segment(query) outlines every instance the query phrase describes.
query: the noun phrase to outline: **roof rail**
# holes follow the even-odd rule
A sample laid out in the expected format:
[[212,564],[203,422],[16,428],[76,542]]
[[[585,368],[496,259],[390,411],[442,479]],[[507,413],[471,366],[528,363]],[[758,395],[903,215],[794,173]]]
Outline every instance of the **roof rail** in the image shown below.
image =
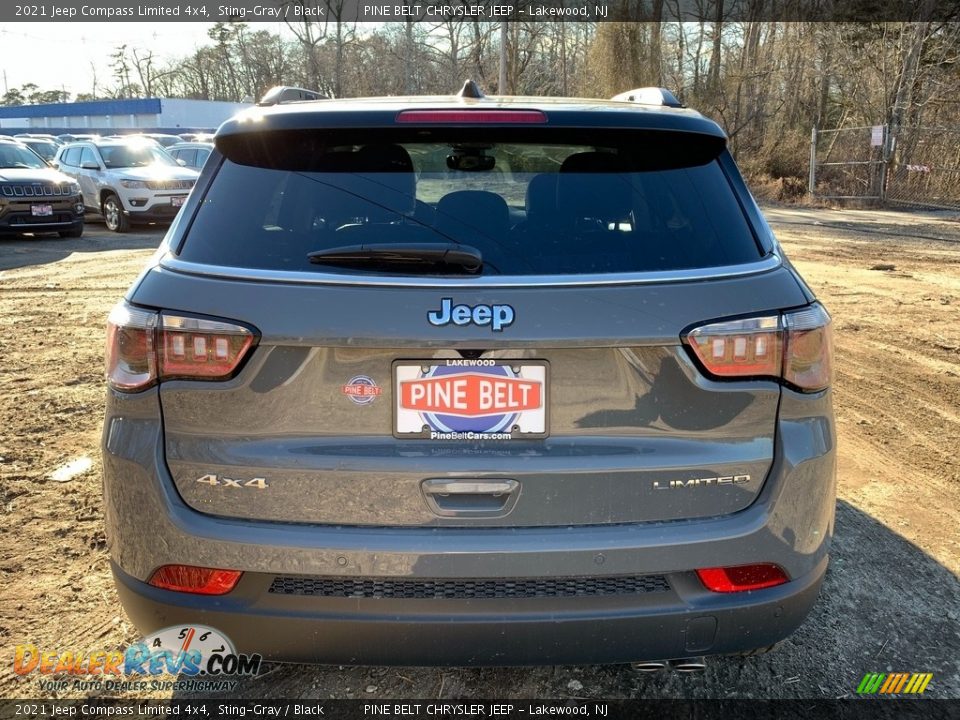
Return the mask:
[[257,104],[260,106],[268,106],[293,102],[308,101],[326,99],[322,94],[316,91],[296,87],[286,86],[275,86],[267,91],[261,98]]
[[665,88],[657,87],[644,87],[631,90],[618,94],[610,99],[614,101],[629,102],[648,105],[655,105],[679,108],[685,107],[675,96],[671,91]]

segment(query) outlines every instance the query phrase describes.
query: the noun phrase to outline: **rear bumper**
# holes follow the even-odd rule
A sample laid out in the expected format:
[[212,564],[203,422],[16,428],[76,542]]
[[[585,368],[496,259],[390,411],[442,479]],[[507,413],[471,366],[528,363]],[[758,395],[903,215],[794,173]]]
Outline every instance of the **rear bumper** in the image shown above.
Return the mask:
[[214,598],[156,589],[113,568],[121,603],[134,623],[144,634],[178,624],[198,623],[218,629],[232,640],[238,652],[259,653],[269,660],[356,665],[520,665],[618,663],[740,652],[774,644],[792,633],[803,621],[817,597],[827,565],[826,556],[811,573],[779,587],[750,593],[724,595],[705,592],[693,573],[671,573],[669,591],[620,596],[463,600],[322,598],[267,594],[272,575],[246,574],[232,593]]
[[[165,466],[163,434],[156,389],[134,395],[110,394],[103,450],[107,532],[121,602],[138,629],[145,633],[180,623],[202,623],[227,633],[241,651],[258,652],[271,659],[346,664],[375,663],[457,665],[622,662],[738,652],[768,646],[790,634],[799,625],[815,601],[827,564],[835,507],[835,439],[829,393],[802,397],[783,391],[774,464],[755,503],[740,512],[697,520],[577,527],[357,527],[253,521],[219,517],[194,510],[181,499]],[[287,596],[267,592],[273,578],[280,575],[332,578],[461,579],[596,578],[660,574],[669,581],[669,592],[596,596],[475,599],[408,599]],[[144,583],[157,567],[167,564],[186,564],[244,571],[243,579],[229,595],[207,598],[155,589]],[[761,562],[780,564],[791,581],[780,587],[740,594],[711,594],[700,585],[692,569]]]

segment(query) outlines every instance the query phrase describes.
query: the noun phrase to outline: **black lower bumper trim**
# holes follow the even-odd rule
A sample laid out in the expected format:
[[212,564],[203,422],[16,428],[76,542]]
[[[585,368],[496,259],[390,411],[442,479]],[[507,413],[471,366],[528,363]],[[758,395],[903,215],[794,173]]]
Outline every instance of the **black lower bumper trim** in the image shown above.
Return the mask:
[[82,229],[84,226],[83,222],[75,222],[73,223],[64,223],[23,226],[16,225],[12,226],[6,226],[0,225],[0,234],[19,235],[25,234],[48,233],[59,233]]
[[131,223],[169,222],[175,218],[181,208],[163,204],[155,205],[148,210],[142,211],[135,209],[128,211],[127,214]]
[[492,579],[476,578],[444,578],[422,579],[280,576],[274,578],[268,591],[273,594],[324,597],[340,597],[402,599],[483,599],[554,597],[586,597],[610,595],[624,595],[670,591],[670,586],[663,575],[597,577]]
[[205,624],[227,634],[239,652],[260,653],[267,660],[352,665],[492,666],[614,663],[742,652],[775,644],[793,632],[802,622],[816,600],[826,567],[826,557],[816,571],[778,587],[742,594],[712,594],[690,584],[685,594],[686,573],[668,575],[671,591],[618,596],[474,599],[406,599],[290,596],[268,593],[274,575],[246,573],[234,591],[224,596],[199,596],[156,589],[113,568],[120,599],[131,620],[144,635],[178,624]]

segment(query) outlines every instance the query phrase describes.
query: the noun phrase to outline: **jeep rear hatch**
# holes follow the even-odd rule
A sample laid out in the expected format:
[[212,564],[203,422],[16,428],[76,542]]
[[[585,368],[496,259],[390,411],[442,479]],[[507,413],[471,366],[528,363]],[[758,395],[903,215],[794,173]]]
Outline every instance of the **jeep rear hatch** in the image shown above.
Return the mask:
[[[489,525],[550,526],[672,520],[720,515],[743,509],[755,499],[774,458],[775,426],[780,387],[775,376],[711,377],[682,339],[692,328],[723,318],[753,316],[769,319],[721,340],[731,362],[770,363],[782,310],[805,305],[807,300],[789,272],[761,248],[730,181],[731,163],[717,137],[667,131],[410,128],[398,129],[277,132],[234,137],[234,155],[223,160],[176,254],[146,276],[131,301],[179,317],[205,316],[255,328],[261,334],[232,378],[161,380],[166,461],[180,494],[192,507],[217,515],[278,521],[362,525]],[[412,262],[399,269],[393,260],[316,264],[310,257],[393,244],[400,252],[430,244],[482,255],[482,271],[465,263]],[[174,341],[178,320],[160,352],[190,352],[193,334]],[[217,340],[210,334],[202,343],[205,354]]]

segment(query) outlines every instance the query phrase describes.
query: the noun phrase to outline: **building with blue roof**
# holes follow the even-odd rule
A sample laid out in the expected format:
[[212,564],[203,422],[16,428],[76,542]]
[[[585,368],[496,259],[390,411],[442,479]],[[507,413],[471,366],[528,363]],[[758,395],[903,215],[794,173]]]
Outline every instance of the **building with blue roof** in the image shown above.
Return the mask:
[[0,107],[0,132],[8,134],[15,132],[41,132],[54,134],[81,131],[91,133],[110,134],[119,130],[130,130],[160,132],[180,132],[190,130],[212,130],[251,103],[159,98],[139,98],[135,99],[116,99]]

